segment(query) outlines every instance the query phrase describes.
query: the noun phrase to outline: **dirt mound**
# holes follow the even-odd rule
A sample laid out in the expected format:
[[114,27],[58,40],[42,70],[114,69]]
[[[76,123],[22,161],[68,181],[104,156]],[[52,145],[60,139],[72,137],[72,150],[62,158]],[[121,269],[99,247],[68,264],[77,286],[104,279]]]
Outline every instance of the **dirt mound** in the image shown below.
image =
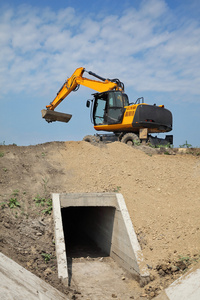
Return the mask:
[[50,196],[52,192],[119,192],[123,194],[147,264],[154,280],[140,292],[151,297],[155,296],[161,289],[165,287],[186,270],[188,266],[198,260],[200,256],[200,228],[199,219],[200,197],[200,162],[199,151],[194,151],[190,154],[179,154],[174,152],[164,151],[160,154],[153,150],[148,150],[141,147],[134,148],[117,142],[97,147],[85,142],[54,142],[39,145],[26,147],[10,146],[0,146],[0,201],[1,205],[0,214],[0,250],[8,256],[65,293],[70,293],[57,279],[57,275]]

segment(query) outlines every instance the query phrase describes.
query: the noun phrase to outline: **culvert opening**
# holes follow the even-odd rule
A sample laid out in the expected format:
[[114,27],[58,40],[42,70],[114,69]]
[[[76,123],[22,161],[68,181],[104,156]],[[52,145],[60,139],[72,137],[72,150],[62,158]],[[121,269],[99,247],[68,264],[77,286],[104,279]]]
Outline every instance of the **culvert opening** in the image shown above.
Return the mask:
[[103,207],[81,206],[79,207],[66,207],[61,209],[63,227],[67,257],[79,258],[82,257],[103,257],[110,256],[111,243],[112,239],[114,219],[116,209],[113,207]]

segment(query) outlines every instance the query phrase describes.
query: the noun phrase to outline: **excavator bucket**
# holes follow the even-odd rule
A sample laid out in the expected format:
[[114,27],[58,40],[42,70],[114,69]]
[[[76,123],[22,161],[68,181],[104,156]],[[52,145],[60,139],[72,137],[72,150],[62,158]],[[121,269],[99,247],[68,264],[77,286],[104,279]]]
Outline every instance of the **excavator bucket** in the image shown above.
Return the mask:
[[52,122],[57,121],[64,122],[68,123],[72,116],[71,114],[67,114],[54,111],[50,110],[47,110],[43,109],[42,111],[41,109],[42,117],[43,118],[48,122]]

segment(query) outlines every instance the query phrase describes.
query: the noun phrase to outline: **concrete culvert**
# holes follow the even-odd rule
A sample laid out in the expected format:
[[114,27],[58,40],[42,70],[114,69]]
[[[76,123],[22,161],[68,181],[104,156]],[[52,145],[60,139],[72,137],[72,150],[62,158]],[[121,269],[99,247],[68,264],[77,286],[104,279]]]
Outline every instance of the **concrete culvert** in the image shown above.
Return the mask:
[[120,193],[95,193],[67,194],[53,194],[53,209],[55,228],[55,233],[56,251],[58,267],[58,278],[71,279],[72,258],[77,258],[88,257],[94,258],[110,256],[115,261],[135,277],[136,281],[149,276],[148,270],[143,261],[143,256],[123,197]]

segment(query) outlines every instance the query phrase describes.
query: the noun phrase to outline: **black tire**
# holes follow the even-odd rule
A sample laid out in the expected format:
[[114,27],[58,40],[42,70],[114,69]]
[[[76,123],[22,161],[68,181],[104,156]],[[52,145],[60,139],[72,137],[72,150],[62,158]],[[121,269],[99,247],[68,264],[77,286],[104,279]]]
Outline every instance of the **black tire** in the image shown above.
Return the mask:
[[96,143],[98,144],[100,141],[100,137],[95,135],[93,137]]
[[140,144],[140,140],[139,138],[136,134],[132,133],[127,133],[122,137],[121,142],[122,142],[129,145],[134,146],[134,145],[138,145],[139,142]]
[[83,141],[88,142],[94,145],[96,145],[98,143],[98,139],[94,136],[90,135],[88,135],[84,137],[83,140]]

